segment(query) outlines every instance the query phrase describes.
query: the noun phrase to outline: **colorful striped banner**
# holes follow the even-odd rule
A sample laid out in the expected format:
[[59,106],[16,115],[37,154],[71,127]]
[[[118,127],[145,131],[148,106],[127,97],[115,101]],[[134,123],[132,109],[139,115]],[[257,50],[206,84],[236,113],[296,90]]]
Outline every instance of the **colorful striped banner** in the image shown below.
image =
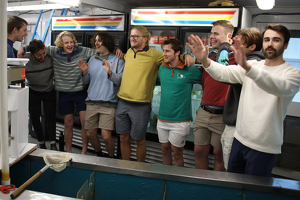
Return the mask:
[[211,23],[218,20],[227,20],[231,22],[236,28],[238,24],[238,20],[239,8],[210,8],[206,9],[132,9],[131,16],[131,25],[162,26],[166,25],[171,26],[212,26]]
[[121,16],[102,16],[80,17],[53,17],[52,20],[52,30],[99,30],[120,31],[124,31],[124,21],[125,23],[124,15],[119,15]]

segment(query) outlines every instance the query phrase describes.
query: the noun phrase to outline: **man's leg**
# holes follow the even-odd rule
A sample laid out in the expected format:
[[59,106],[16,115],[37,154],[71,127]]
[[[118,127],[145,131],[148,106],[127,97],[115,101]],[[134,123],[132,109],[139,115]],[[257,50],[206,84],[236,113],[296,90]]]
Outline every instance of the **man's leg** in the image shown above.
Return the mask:
[[229,158],[231,150],[233,140],[234,136],[233,135],[235,131],[235,126],[230,126],[226,125],[224,130],[221,136],[221,140],[223,156],[224,166],[227,172]]
[[38,93],[30,89],[29,90],[29,108],[30,118],[39,143],[41,144],[45,144],[44,139],[44,137],[42,125],[40,121],[41,111],[41,99],[40,95],[36,94]]
[[171,146],[173,152],[174,162],[174,166],[184,167],[182,166],[184,166],[183,153],[184,147],[176,147],[172,145]]
[[43,95],[43,108],[45,112],[46,129],[51,143],[51,149],[54,150],[58,150],[56,146],[56,121],[55,117],[56,107],[56,93],[54,89],[52,91],[48,92]]
[[210,151],[211,147],[210,143],[211,139],[211,131],[207,128],[209,125],[212,114],[205,111],[200,107],[199,107],[197,111],[197,116],[194,123],[194,142],[195,162],[195,168],[198,169],[208,169],[209,167],[208,155]]
[[195,143],[194,147],[195,157],[195,168],[198,169],[208,169],[209,165],[208,159],[208,155],[210,151],[211,147],[211,145],[196,145]]
[[120,134],[120,141],[121,151],[122,159],[125,160],[130,160],[131,154],[130,136],[130,134],[129,133],[127,134]]
[[73,114],[66,114],[68,115],[64,115],[64,136],[67,152],[72,152],[72,146],[73,130]]
[[87,131],[87,135],[90,142],[95,151],[96,152],[97,152],[101,151],[100,142],[100,141],[97,135],[97,129],[88,129]]
[[87,130],[85,128],[85,117],[86,111],[80,111],[79,114],[81,125],[81,129],[82,145],[82,149],[81,154],[85,154],[84,155],[87,153],[87,149],[89,141],[87,134]]
[[146,148],[146,143],[145,139],[141,140],[136,140],[137,147],[136,154],[138,163],[139,162],[145,162],[146,154],[147,146]]
[[262,176],[269,177],[271,176],[271,173],[275,163],[277,155],[275,154],[271,154],[262,152],[249,148],[245,146],[244,155],[245,155],[245,159],[247,162],[245,169],[245,174]]
[[112,131],[108,130],[101,129],[101,134],[105,144],[105,147],[109,155],[109,157],[114,157],[115,145],[114,141],[113,141],[111,136],[111,132]]
[[245,174],[246,162],[243,155],[244,148],[245,146],[240,143],[236,138],[234,138],[230,155],[228,163],[228,167],[227,171],[230,172],[236,173]]
[[215,147],[213,147],[213,152],[215,157],[214,166],[214,170],[217,171],[225,171],[224,167],[223,156],[222,149],[219,149]]
[[169,142],[165,143],[161,143],[162,152],[162,156],[163,164],[166,165],[170,165],[171,167],[172,163],[172,158],[171,143]]

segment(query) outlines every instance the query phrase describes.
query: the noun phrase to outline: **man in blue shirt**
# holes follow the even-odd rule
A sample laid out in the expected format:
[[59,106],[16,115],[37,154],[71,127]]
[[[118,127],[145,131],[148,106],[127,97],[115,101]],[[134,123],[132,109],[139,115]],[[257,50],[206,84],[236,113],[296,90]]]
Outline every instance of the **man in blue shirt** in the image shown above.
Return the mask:
[[27,27],[28,23],[27,21],[17,16],[13,16],[9,18],[7,24],[7,58],[16,58],[15,54],[14,53],[13,45],[15,41],[19,41],[22,42],[24,37],[28,35],[27,31]]

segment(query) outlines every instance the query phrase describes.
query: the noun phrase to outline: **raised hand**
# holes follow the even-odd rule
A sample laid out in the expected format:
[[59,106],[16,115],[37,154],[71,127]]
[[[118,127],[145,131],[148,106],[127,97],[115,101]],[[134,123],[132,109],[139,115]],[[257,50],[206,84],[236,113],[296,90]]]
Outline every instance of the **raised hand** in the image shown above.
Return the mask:
[[83,74],[84,77],[86,74],[87,74],[89,66],[88,63],[84,63],[86,62],[82,59],[79,59],[78,61],[78,65],[81,70]]
[[110,65],[107,60],[104,59],[103,62],[104,68],[107,73],[111,76],[112,71],[111,70]]
[[208,59],[209,50],[208,46],[204,46],[200,38],[196,34],[196,36],[192,34],[188,38],[189,43],[188,41],[186,44],[191,50],[195,57],[202,63],[204,67],[208,67],[210,64],[210,59]]
[[247,61],[246,54],[244,53],[244,49],[245,47],[242,43],[240,39],[241,38],[235,37],[234,36],[233,40],[235,44],[235,45],[230,47],[232,51],[234,54],[235,59],[236,63],[245,69],[247,73],[251,68],[251,64],[250,66]]

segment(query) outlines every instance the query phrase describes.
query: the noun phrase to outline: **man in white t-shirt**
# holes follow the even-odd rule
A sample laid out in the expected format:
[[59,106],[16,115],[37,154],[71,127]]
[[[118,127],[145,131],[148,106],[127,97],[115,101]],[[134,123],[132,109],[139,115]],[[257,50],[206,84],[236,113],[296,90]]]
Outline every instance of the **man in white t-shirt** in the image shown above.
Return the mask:
[[208,59],[208,46],[204,47],[199,37],[191,35],[187,44],[197,59],[201,61],[206,71],[215,79],[222,82],[238,83],[243,84],[241,94],[237,117],[236,129],[228,166],[228,172],[240,173],[253,175],[270,176],[276,159],[277,154],[281,154],[281,146],[283,142],[283,121],[287,112],[287,108],[295,95],[299,91],[300,83],[300,73],[298,69],[291,66],[283,60],[283,52],[287,48],[290,37],[290,31],[284,26],[279,24],[275,25],[268,24],[265,28],[263,35],[263,52],[266,59],[261,61],[247,61],[246,56],[243,50],[245,48],[242,44],[239,38],[235,39],[236,47],[230,47],[234,53],[236,62],[240,65],[224,66]]

